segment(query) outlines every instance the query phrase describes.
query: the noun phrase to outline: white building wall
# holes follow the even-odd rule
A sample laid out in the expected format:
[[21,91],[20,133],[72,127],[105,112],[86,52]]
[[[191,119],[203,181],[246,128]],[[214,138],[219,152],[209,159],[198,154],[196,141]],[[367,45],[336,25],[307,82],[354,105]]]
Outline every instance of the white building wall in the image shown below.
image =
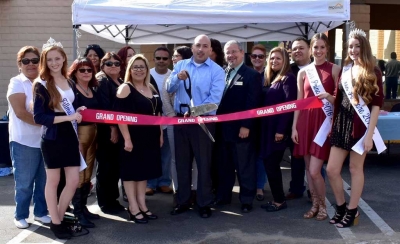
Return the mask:
[[[6,93],[10,78],[18,74],[18,69],[16,63],[16,55],[20,48],[27,45],[32,45],[37,47],[41,50],[42,46],[51,36],[57,41],[61,42],[68,56],[69,65],[72,63],[73,33],[71,17],[72,17],[71,6],[73,0],[0,0],[0,117],[6,114],[7,106]],[[99,44],[105,51],[117,51],[125,45],[114,42],[81,31],[82,36],[79,41],[79,51],[83,54],[87,45],[95,43]],[[139,48],[134,45],[135,50],[139,53]]]

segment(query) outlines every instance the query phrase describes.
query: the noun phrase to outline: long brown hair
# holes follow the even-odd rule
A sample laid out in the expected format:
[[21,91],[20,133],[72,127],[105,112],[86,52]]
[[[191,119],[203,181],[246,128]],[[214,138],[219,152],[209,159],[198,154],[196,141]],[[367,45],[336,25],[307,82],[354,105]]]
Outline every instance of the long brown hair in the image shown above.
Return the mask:
[[[287,76],[286,77],[287,74],[290,70],[290,65],[289,56],[286,50],[282,47],[274,47],[269,53],[267,61],[267,65],[265,69],[264,76],[265,77],[264,86],[268,86],[272,84],[274,82],[282,80],[285,80]],[[271,55],[275,52],[279,52],[282,56],[283,61],[282,59],[283,64],[281,69],[275,77],[273,80],[274,72],[271,66],[270,61]]]
[[67,66],[68,62],[67,61],[67,57],[63,49],[63,48],[56,46],[50,46],[52,47],[48,47],[43,50],[40,56],[39,73],[39,78],[45,81],[46,81],[46,86],[50,97],[49,108],[53,110],[56,108],[60,108],[61,96],[61,95],[58,91],[55,84],[54,77],[51,75],[50,70],[47,65],[47,53],[54,50],[58,51],[62,56],[64,60],[63,66],[61,70],[62,75],[67,79],[67,71],[68,67]]
[[[377,95],[379,90],[377,83],[377,77],[374,70],[375,66],[374,58],[373,58],[370,44],[366,38],[362,35],[354,34],[349,39],[347,42],[347,48],[349,45],[349,41],[353,38],[358,40],[360,45],[360,54],[358,60],[360,68],[358,77],[355,78],[355,84],[353,88],[353,93],[355,105],[359,103],[359,99],[358,95],[360,95],[366,104],[369,104],[372,100],[372,94]],[[354,62],[353,61],[347,52],[347,56],[344,62],[344,65],[347,65]]]

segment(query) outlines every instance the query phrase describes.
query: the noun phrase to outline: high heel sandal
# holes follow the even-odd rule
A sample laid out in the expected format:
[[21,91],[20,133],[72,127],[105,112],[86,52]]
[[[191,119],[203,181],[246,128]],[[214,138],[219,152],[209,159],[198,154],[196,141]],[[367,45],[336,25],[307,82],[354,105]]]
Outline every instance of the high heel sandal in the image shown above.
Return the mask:
[[323,196],[318,196],[319,202],[319,209],[318,213],[316,217],[316,220],[320,221],[324,220],[328,218],[328,216],[326,208],[325,197]]
[[303,215],[303,218],[308,219],[314,218],[318,213],[319,209],[319,203],[318,196],[314,193],[316,192],[311,191],[312,206],[310,210]]
[[[128,221],[133,221],[138,224],[144,224],[148,223],[148,221],[145,217],[144,215],[140,210],[138,213],[134,214],[131,213],[129,207],[128,208]],[[140,219],[136,218],[138,216],[141,215],[144,217]]]
[[346,202],[343,203],[343,204],[339,206],[340,205],[335,205],[335,209],[336,209],[334,217],[328,222],[331,224],[338,224],[342,220],[346,213]]
[[148,219],[151,220],[159,219],[158,218],[158,216],[152,213],[150,214],[147,214],[151,212],[149,211],[151,210],[143,211],[139,209],[143,216]]
[[345,215],[341,221],[337,224],[336,225],[337,228],[347,228],[353,226],[358,225],[360,213],[358,212],[358,208],[352,209],[350,209],[346,208],[346,212]]

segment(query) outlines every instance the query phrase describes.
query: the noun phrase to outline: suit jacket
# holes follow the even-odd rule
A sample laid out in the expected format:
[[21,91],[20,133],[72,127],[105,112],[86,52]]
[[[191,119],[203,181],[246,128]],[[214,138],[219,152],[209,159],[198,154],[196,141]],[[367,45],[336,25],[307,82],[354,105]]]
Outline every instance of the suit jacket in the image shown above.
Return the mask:
[[[260,107],[260,101],[262,88],[261,79],[261,75],[253,69],[243,64],[232,79],[223,96],[216,114],[226,114],[248,110]],[[220,136],[224,141],[235,142],[247,141],[255,138],[256,126],[257,124],[255,119],[244,119],[246,120],[241,120],[218,123],[217,130],[217,137]],[[249,128],[250,132],[248,139],[242,139],[238,136],[241,127]]]

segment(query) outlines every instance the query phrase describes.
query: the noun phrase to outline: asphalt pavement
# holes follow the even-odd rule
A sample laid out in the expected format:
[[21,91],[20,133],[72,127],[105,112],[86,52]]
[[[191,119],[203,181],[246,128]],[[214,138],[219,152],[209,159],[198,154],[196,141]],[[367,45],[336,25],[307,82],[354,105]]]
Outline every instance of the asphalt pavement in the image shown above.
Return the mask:
[[[150,221],[146,226],[125,221],[128,213],[124,212],[116,216],[103,214],[97,206],[94,193],[89,199],[90,210],[100,214],[102,219],[95,221],[96,228],[91,229],[89,234],[71,239],[66,243],[161,243],[165,244],[174,243],[275,243],[400,243],[400,193],[399,186],[400,164],[400,144],[391,145],[391,155],[383,154],[379,155],[372,153],[368,155],[365,164],[365,187],[359,207],[361,213],[359,225],[345,229],[339,229],[329,224],[328,220],[322,221],[303,219],[303,215],[311,206],[307,199],[306,195],[302,198],[288,201],[288,208],[277,212],[269,213],[260,208],[260,205],[272,200],[268,184],[266,186],[265,201],[254,201],[254,210],[247,214],[241,213],[237,192],[239,188],[235,186],[233,201],[230,205],[214,208],[212,217],[208,219],[203,219],[198,216],[196,208],[188,212],[175,216],[170,215],[173,205],[172,195],[160,193],[147,197],[148,208],[159,216],[158,220]],[[12,176],[0,177],[0,243],[64,243],[64,240],[56,240],[50,231],[48,226],[33,221],[32,215],[28,222],[32,223],[29,229],[19,230],[13,225],[14,199],[14,184]],[[281,165],[283,174],[285,191],[290,181],[290,168],[289,159],[285,158]],[[348,165],[344,165],[343,178],[345,182],[346,197],[348,198],[350,181]],[[327,181],[327,199],[330,203],[334,203],[334,197]],[[329,205],[329,215],[333,215],[334,211],[333,207]],[[128,205],[120,199],[121,204]]]

